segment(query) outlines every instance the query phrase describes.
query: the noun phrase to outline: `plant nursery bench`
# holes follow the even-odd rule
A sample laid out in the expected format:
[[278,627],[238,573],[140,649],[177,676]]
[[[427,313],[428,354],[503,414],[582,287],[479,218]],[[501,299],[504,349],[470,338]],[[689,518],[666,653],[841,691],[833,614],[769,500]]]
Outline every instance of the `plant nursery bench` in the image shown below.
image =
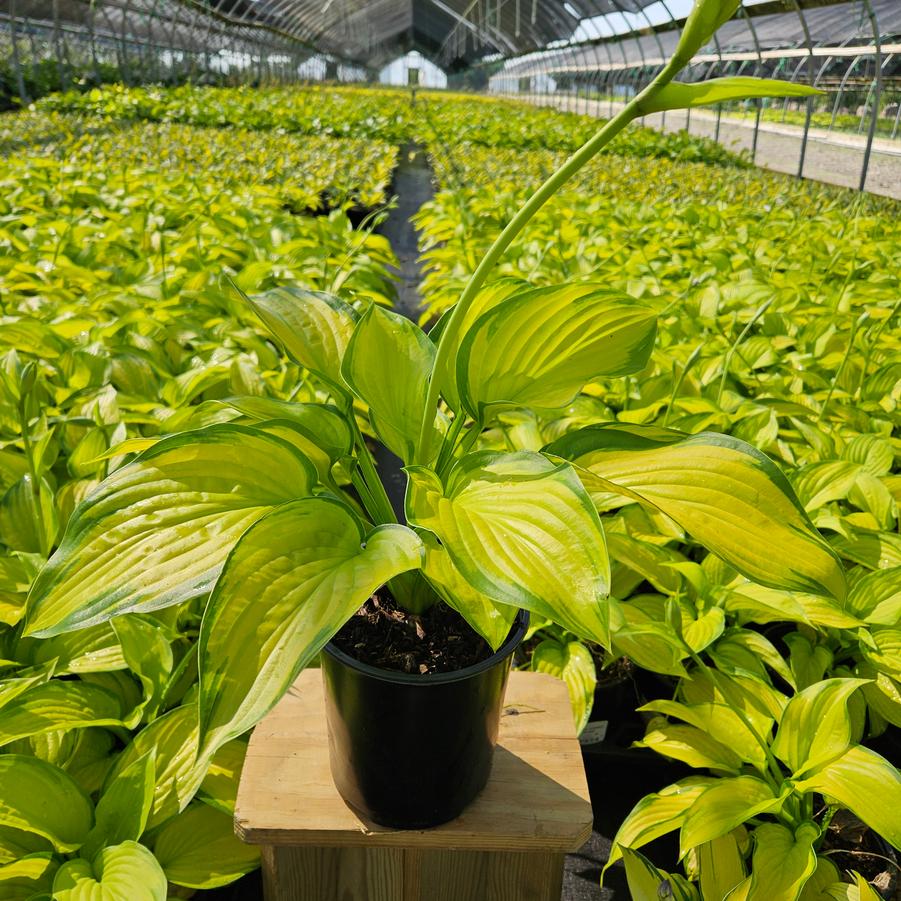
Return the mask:
[[261,846],[265,901],[560,901],[564,854],[578,849],[591,834],[592,810],[565,683],[543,673],[511,672],[491,777],[482,794],[454,821],[426,830],[395,830],[362,821],[339,796],[330,773],[321,676],[318,670],[308,670],[256,729],[250,741],[237,798],[235,817],[236,833],[246,842]]

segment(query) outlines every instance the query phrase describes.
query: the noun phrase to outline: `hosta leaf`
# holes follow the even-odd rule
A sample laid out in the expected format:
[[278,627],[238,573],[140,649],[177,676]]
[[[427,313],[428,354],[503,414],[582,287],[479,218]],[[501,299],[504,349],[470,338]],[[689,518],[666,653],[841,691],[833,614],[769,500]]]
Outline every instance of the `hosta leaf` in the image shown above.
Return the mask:
[[741,100],[759,97],[806,97],[823,93],[807,85],[778,79],[768,79],[745,76],[731,76],[709,79],[694,83],[671,82],[640,105],[643,114],[666,110],[691,108],[734,100]]
[[434,345],[420,328],[404,317],[372,305],[363,315],[356,327],[347,347],[341,371],[345,381],[368,406],[371,424],[382,442],[395,454],[406,462],[412,462],[415,446],[417,441],[436,350]]
[[310,462],[285,441],[245,427],[230,424],[218,425],[166,438],[112,475],[74,512],[62,544],[37,579],[29,597],[26,633],[42,638],[96,623],[121,613],[159,609],[209,592],[228,551],[246,528],[276,505],[307,495],[316,479]]
[[786,621],[806,623],[810,623],[805,608],[799,601],[797,593],[770,588],[752,583],[744,583],[725,594],[724,606],[726,611],[736,617],[742,623],[748,622],[765,623]]
[[[382,585],[400,573],[421,567],[422,543],[412,530],[396,524],[378,527],[367,534],[359,520],[340,502],[327,498],[310,498],[280,507],[247,531],[230,555],[213,592],[204,617],[199,641],[200,711],[204,751],[211,751],[251,728],[278,701],[304,667],[350,617]],[[235,667],[232,661],[241,658],[242,666]],[[259,609],[268,611],[261,621]]]
[[18,829],[6,826],[0,825],[0,863],[5,864],[33,854],[52,854],[52,843],[44,837]]
[[[461,405],[456,378],[456,365],[460,344],[467,333],[478,319],[485,313],[512,295],[529,290],[531,286],[525,280],[511,277],[503,277],[481,289],[466,310],[455,339],[451,335],[451,350],[447,362],[440,372],[435,372],[435,377],[440,379],[442,394],[453,411],[461,411]],[[437,341],[441,336],[453,310],[449,310],[429,332],[429,339]]]
[[206,763],[197,761],[199,731],[196,704],[190,704],[171,710],[140,731],[118,757],[106,780],[104,791],[108,790],[127,769],[148,754],[155,755],[155,777],[152,803],[146,826],[149,830],[160,824],[183,809],[193,797],[206,773]]
[[806,637],[799,633],[790,633],[783,639],[790,649],[789,664],[795,679],[795,683],[798,689],[805,689],[823,680],[826,672],[832,665],[834,658],[832,652],[825,646],[821,644],[814,644]]
[[0,501],[0,534],[4,543],[13,550],[47,555],[55,542],[60,525],[52,488],[44,477],[39,480],[36,487],[31,475],[24,475],[7,490]]
[[715,647],[708,652],[720,670],[729,673],[731,669],[738,674],[753,675],[766,682],[767,674],[764,665],[768,666],[790,685],[796,687],[794,675],[782,656],[772,643],[759,632],[747,629],[734,629],[717,641]]
[[166,901],[167,895],[166,877],[153,854],[145,847],[133,841],[126,841],[116,846],[104,848],[92,862],[80,859],[72,860],[63,864],[57,872],[53,884],[53,901]]
[[8,677],[0,681],[0,708],[3,708],[34,686],[47,683],[55,673],[56,660],[45,661],[42,665],[31,668],[13,678]]
[[616,834],[605,870],[621,857],[621,849],[625,847],[636,849],[680,827],[688,810],[707,787],[716,781],[710,777],[689,777],[662,789],[659,793],[649,794],[639,801],[621,824]]
[[560,438],[545,450],[575,462],[613,490],[656,507],[690,532],[695,538],[749,578],[774,587],[844,596],[845,584],[842,567],[828,545],[814,529],[782,473],[766,456],[751,446],[727,436],[707,433],[688,436],[671,430],[620,424],[588,427]]
[[34,355],[45,360],[54,360],[66,351],[68,345],[46,323],[38,319],[22,317],[18,318],[4,318],[2,325],[2,343],[5,348],[14,348],[25,353]]
[[815,869],[804,885],[798,901],[825,901],[827,888],[833,884],[840,881],[840,874],[838,869],[828,857],[817,856]]
[[622,849],[631,901],[659,901],[662,897],[674,901],[698,901],[699,897],[694,887],[678,874],[668,874],[658,869],[639,852],[626,848]]
[[353,444],[353,438],[346,420],[337,408],[326,404],[291,402],[269,398],[248,396],[227,398],[222,403],[257,421],[286,420],[292,423],[314,444],[325,453],[332,463],[350,454]]
[[858,474],[854,486],[848,496],[849,503],[872,516],[879,528],[889,530],[894,526],[897,510],[897,505],[888,488],[882,480],[868,472],[863,471]]
[[592,708],[597,680],[594,660],[588,647],[579,641],[571,641],[563,642],[550,638],[542,641],[533,649],[530,667],[534,671],[548,673],[562,680],[566,683],[573,712],[577,732],[581,733],[588,721]]
[[796,789],[803,792],[818,792],[851,810],[861,820],[896,848],[901,848],[901,818],[897,815],[901,807],[901,773],[887,760],[875,752],[862,746],[855,746],[808,777],[795,783]]
[[883,896],[872,887],[861,874],[852,870],[851,874],[854,879],[854,884],[838,882],[831,885],[826,889],[827,897],[838,901],[883,901]]
[[110,784],[98,800],[95,811],[95,824],[80,850],[80,856],[90,861],[102,847],[116,845],[127,840],[138,840],[144,832],[150,812],[153,799],[155,774],[155,751],[151,751],[124,768]]
[[731,891],[745,879],[745,871],[743,858],[735,830],[725,835],[699,846],[697,850],[697,862],[699,873],[699,886],[702,898],[726,898]]
[[806,511],[811,513],[828,503],[838,500],[844,500],[854,485],[860,470],[859,465],[845,461],[829,461],[812,463],[791,473],[790,481]]
[[682,583],[682,578],[677,570],[668,564],[683,561],[684,557],[669,548],[657,546],[625,534],[606,529],[605,534],[611,560],[630,568],[648,580],[656,589],[666,593],[677,593]]
[[209,768],[201,784],[198,794],[200,800],[223,813],[233,814],[240,777],[247,749],[247,742],[237,739],[224,744],[213,756]]
[[29,472],[27,459],[24,454],[7,449],[0,448],[0,488],[7,488],[11,485],[19,480]]
[[72,451],[67,461],[67,468],[73,477],[80,478],[98,475],[102,467],[102,461],[97,459],[106,452],[108,448],[107,438],[104,430],[100,428],[93,428],[83,437]]
[[341,374],[341,363],[359,315],[354,308],[333,295],[299,288],[283,286],[249,298],[250,304],[266,326],[296,361],[345,393]]
[[874,476],[880,477],[887,475],[891,472],[894,462],[894,453],[890,439],[874,434],[862,434],[854,437],[847,444],[842,453],[844,459],[860,464],[865,470]]
[[75,632],[65,633],[45,639],[25,639],[20,647],[29,647],[30,659],[35,663],[56,661],[55,674],[102,672],[126,669],[127,665],[122,653],[121,645],[111,625],[107,622],[81,629]]
[[39,835],[50,840],[58,851],[66,853],[76,850],[86,838],[93,824],[93,809],[89,800],[73,780],[63,770],[34,757],[7,754],[0,756],[0,783],[3,787],[0,797],[0,826],[10,827]]
[[747,897],[748,901],[797,901],[804,886],[816,869],[817,859],[812,845],[820,836],[820,829],[814,823],[805,823],[798,827],[794,833],[782,825],[767,823],[758,826],[754,831],[754,846],[751,880]]
[[6,489],[30,472],[26,456],[17,450],[0,448],[0,489]]
[[857,675],[863,678],[868,678],[874,680],[862,686],[862,693],[866,701],[867,706],[889,723],[895,726],[901,727],[901,683],[897,682],[890,677],[877,671],[871,664],[862,663],[857,666]]
[[680,855],[684,856],[689,850],[729,832],[759,814],[775,812],[782,806],[782,798],[775,795],[771,787],[763,780],[754,776],[743,775],[719,779],[701,793],[686,814],[680,833]]
[[233,818],[203,804],[192,804],[187,809],[164,825],[154,839],[153,850],[169,881],[174,884],[197,889],[209,889],[228,884],[259,866],[259,848],[242,843],[235,835]]
[[693,651],[698,652],[706,648],[722,634],[725,626],[725,616],[721,607],[711,607],[703,613],[683,627],[683,637],[685,642]]
[[[123,653],[130,669],[141,682],[144,693],[143,711],[146,718],[153,718],[160,703],[173,667],[174,660],[170,643],[162,633],[158,626],[137,615],[125,615],[112,620],[112,626],[120,641]],[[140,720],[141,711],[136,715]]]
[[761,734],[767,734],[774,721],[780,719],[788,698],[769,684],[754,678],[741,675],[730,676],[708,667],[694,669],[688,678],[679,685],[681,696],[688,704],[699,705],[706,703],[722,704],[734,709],[739,708]]
[[897,680],[901,680],[901,629],[877,626],[872,629],[868,635],[863,634],[861,642],[861,651],[863,656],[873,667]]
[[890,569],[883,569],[867,574],[855,582],[849,593],[846,606],[851,613],[869,623],[893,626],[901,624],[901,567],[894,567]]
[[828,628],[845,629],[852,629],[862,624],[859,620],[842,611],[836,601],[820,594],[794,593],[794,599],[803,611],[805,620],[810,623]]
[[[676,676],[685,675],[685,669],[680,661],[686,656],[687,650],[684,644],[664,622],[648,622],[633,624],[626,615],[626,624],[616,625],[612,637],[613,650],[616,654],[628,657],[640,666],[651,671]],[[627,612],[630,604],[616,604],[610,599],[611,611]]]
[[683,762],[695,768],[705,768],[720,772],[738,773],[742,765],[741,758],[727,746],[700,729],[690,725],[672,724],[661,718],[652,720],[644,737],[636,746],[646,747],[663,755]]
[[794,773],[800,775],[843,754],[853,741],[852,725],[847,708],[849,698],[866,681],[855,679],[828,679],[809,686],[793,697],[785,708],[772,748],[773,752]]
[[[78,730],[74,734],[75,741],[71,747],[71,754],[55,759],[53,754],[42,755],[43,759],[60,766],[65,766],[68,772],[86,794],[90,795],[99,794],[107,774],[114,762],[113,751],[114,740],[112,732],[103,728]],[[46,748],[50,749],[50,733],[41,740],[46,743]],[[65,738],[60,741],[60,750],[64,752],[66,742]],[[37,743],[32,739],[31,744]]]
[[886,569],[901,566],[901,536],[887,532],[875,533],[860,532],[847,537],[837,534],[830,537],[830,542],[837,553],[843,558],[872,569]]
[[446,550],[433,535],[425,531],[421,535],[425,549],[425,559],[423,571],[432,587],[446,603],[462,615],[495,651],[501,646],[509,633],[518,611],[516,607],[502,603],[497,603],[479,592],[463,578],[452,562]]
[[608,612],[605,599],[609,586],[609,564],[600,523],[591,501],[572,469],[566,465],[555,466],[540,454],[525,452],[506,454],[479,452],[460,459],[443,485],[432,470],[411,466],[406,510],[410,522],[437,535],[457,570],[478,591],[495,601],[523,607],[559,623],[574,634],[609,644]]
[[45,852],[25,856],[0,867],[0,901],[22,901],[42,896],[49,897],[54,875],[59,865],[52,853]]
[[647,364],[656,332],[655,313],[632,298],[589,283],[537,289],[510,297],[483,314],[463,338],[456,364],[457,385],[466,410],[479,421],[485,420],[486,409],[498,405],[556,408],[569,404],[585,384],[600,376],[620,376],[639,371]]
[[98,686],[80,682],[53,680],[44,684],[36,685],[19,696],[0,710],[0,745],[5,745],[15,740],[51,731],[85,728],[92,726],[122,726],[123,712],[120,701],[114,694]]
[[310,439],[301,427],[292,420],[282,419],[280,420],[267,420],[255,423],[254,428],[269,435],[274,436],[292,445],[311,462],[315,469],[319,480],[323,485],[332,486],[332,466],[334,462],[325,451],[320,448],[315,441]]

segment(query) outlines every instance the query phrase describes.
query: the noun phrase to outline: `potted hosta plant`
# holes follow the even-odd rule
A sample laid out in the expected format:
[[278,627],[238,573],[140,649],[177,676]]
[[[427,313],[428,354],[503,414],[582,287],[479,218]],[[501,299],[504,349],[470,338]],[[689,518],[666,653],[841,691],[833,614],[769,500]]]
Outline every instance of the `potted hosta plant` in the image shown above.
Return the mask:
[[[515,291],[505,282],[484,287],[488,273],[515,235],[556,189],[632,119],[650,111],[764,94],[807,94],[805,87],[742,78],[682,86],[671,79],[736,9],[739,0],[700,0],[690,16],[676,54],[660,75],[535,193],[491,247],[456,306],[428,335],[404,318],[374,305],[361,307],[327,294],[282,287],[248,300],[272,335],[321,387],[322,403],[291,403],[263,398],[237,398],[230,404],[241,419],[162,438],[105,479],[74,513],[61,544],[35,582],[28,603],[24,634],[41,638],[89,627],[126,613],[156,611],[199,599],[205,604],[198,646],[199,694],[187,698],[178,715],[194,733],[200,762],[254,726],[322,650],[335,778],[347,801],[372,820],[396,826],[427,826],[457,815],[487,779],[509,656],[524,630],[527,610],[557,623],[573,634],[625,652],[650,643],[670,649],[671,669],[680,671],[681,646],[665,629],[628,623],[610,592],[609,557],[595,502],[613,493],[658,508],[741,572],[764,584],[842,596],[845,586],[841,564],[812,526],[777,468],[751,446],[727,437],[612,424],[569,434],[549,448],[514,452],[480,449],[481,436],[503,410],[560,408],[593,379],[639,373],[647,363],[655,337],[655,314],[635,299],[589,282]],[[388,670],[361,619],[375,627],[387,618],[423,633],[445,635],[437,655],[451,661],[446,672],[428,660]],[[363,433],[376,436],[406,464],[405,524],[397,520]],[[451,610],[466,622],[441,633]],[[467,646],[471,653],[451,654],[450,644]]]

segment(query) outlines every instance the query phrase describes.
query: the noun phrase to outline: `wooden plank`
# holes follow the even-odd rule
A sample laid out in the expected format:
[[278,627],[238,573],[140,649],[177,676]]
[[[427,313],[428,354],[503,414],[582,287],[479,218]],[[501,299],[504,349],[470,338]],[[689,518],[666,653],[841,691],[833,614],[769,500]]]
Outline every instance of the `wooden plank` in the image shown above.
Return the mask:
[[329,847],[414,847],[418,849],[567,852],[579,848],[591,833],[592,814],[582,761],[564,683],[544,673],[511,672],[492,775],[484,791],[456,821],[427,830],[401,831],[362,821],[343,801],[334,786],[329,769],[325,717],[320,672],[309,669],[255,731],[250,741],[237,800],[235,819],[237,835],[253,844]]
[[264,887],[267,901],[559,901],[562,887],[563,854],[456,851],[428,851],[379,848],[359,848],[268,847],[263,849]]
[[564,858],[562,854],[501,852],[429,851],[416,853],[420,856],[419,872],[420,884],[418,894],[410,896],[410,901],[560,901]]
[[375,852],[360,847],[354,848],[270,847],[262,849],[265,901],[382,901],[406,901],[404,890],[405,877],[404,864],[404,851],[400,849],[379,849]]

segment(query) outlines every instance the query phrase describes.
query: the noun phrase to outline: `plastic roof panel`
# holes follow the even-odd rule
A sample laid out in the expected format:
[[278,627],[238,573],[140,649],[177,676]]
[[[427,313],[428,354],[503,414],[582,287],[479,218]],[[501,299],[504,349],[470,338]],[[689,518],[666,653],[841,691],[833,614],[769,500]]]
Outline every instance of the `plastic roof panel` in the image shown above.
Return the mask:
[[[491,55],[507,58],[507,73],[622,66],[652,66],[672,51],[678,38],[673,22],[642,28],[642,11],[654,5],[658,13],[661,0],[54,0],[0,0],[0,17],[14,8],[24,34],[37,29],[91,30],[124,40],[203,53],[245,39],[278,52],[283,46],[294,59],[320,54],[375,69],[410,49],[417,49],[447,69],[461,69]],[[807,46],[801,16],[790,7],[796,0],[767,0],[747,6],[745,12],[753,18],[753,31],[744,14],[723,25],[708,52],[738,53]],[[868,44],[874,39],[864,0],[799,0],[813,45]],[[882,34],[901,35],[901,0],[870,0]],[[597,20],[610,16],[613,30],[638,29],[588,42],[572,42],[575,34],[585,34],[585,20]]]
[[345,58],[371,63],[413,46],[420,47],[431,55],[460,56],[470,59],[493,52],[509,55],[544,47],[553,42],[571,38],[582,18],[609,11],[639,9],[647,0],[569,0],[565,3],[536,0],[260,0],[247,11],[247,18],[264,22],[287,32],[323,51]]
[[[417,48],[444,64],[471,63],[492,52],[513,58],[571,40],[584,19],[622,14],[639,14],[660,0],[442,0],[261,0],[249,4],[247,18],[272,25],[328,53],[376,66],[408,49]],[[862,1],[800,0],[813,43],[836,43],[858,38],[871,39],[871,27]],[[800,17],[795,10],[782,11],[794,0],[780,1],[748,6],[761,49],[804,44],[806,39]],[[662,25],[655,33],[649,29],[639,37],[623,36],[609,39],[637,60],[660,56],[660,49],[671,50],[676,37]],[[755,45],[744,15],[724,25],[717,36],[721,47],[753,49]],[[897,34],[901,29],[901,0],[871,0],[883,33]],[[562,51],[572,60],[572,47]],[[229,0],[208,0],[213,4]]]
[[[589,70],[600,67],[625,68],[659,64],[660,57],[672,55],[678,41],[679,32],[672,29],[634,36],[624,36],[562,48],[509,61],[505,67],[506,74],[517,75],[570,70]],[[807,47],[807,41],[798,11],[793,11],[752,16],[751,24],[745,16],[729,21],[718,30],[716,41],[700,52],[709,55],[739,53],[756,54],[757,46],[764,52]],[[812,45],[816,47],[841,46],[867,46],[873,44],[873,30],[863,0],[851,0],[830,6],[803,10]],[[883,36],[901,36],[901,0],[869,0]]]

